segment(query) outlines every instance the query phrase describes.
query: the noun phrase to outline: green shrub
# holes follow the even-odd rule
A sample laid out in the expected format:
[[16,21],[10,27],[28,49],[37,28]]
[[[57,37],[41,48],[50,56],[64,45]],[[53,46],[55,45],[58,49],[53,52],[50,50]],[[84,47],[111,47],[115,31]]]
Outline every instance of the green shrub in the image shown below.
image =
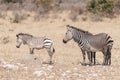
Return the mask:
[[90,12],[104,15],[105,14],[109,14],[113,12],[114,4],[112,0],[91,0],[87,7]]
[[9,2],[14,3],[19,2],[20,3],[23,1],[21,0],[0,0],[0,3],[11,3]]

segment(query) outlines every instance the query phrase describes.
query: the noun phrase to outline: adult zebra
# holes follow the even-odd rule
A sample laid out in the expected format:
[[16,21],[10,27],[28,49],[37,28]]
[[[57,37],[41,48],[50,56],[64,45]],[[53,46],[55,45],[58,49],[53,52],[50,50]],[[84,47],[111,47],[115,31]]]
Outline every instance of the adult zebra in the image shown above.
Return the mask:
[[[74,39],[75,42],[77,42],[81,49],[90,53],[91,52],[95,52],[100,51],[104,54],[103,65],[107,65],[109,64],[110,66],[111,62],[111,50],[113,45],[113,41],[111,37],[110,35],[109,37],[109,35],[105,33],[100,33],[95,35],[85,34],[89,32],[87,31],[85,31],[74,27],[69,25],[67,25],[67,31],[65,36],[63,40],[64,43],[67,43],[69,40]],[[90,62],[91,64],[91,61]]]
[[53,41],[51,39],[44,37],[35,37],[29,34],[21,33],[20,33],[16,35],[17,39],[17,43],[16,47],[19,48],[23,42],[24,45],[28,45],[30,50],[30,54],[33,54],[34,53],[34,49],[38,49],[37,50],[45,48],[47,51],[50,57],[50,64],[52,64],[52,58],[53,54],[55,51],[54,47],[53,46]]

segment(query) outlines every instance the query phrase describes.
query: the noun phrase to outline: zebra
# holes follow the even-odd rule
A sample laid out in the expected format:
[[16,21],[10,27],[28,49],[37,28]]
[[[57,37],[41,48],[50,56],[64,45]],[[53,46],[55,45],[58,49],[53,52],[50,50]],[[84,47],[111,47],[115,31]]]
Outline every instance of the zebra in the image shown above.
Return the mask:
[[[113,41],[111,37],[110,35],[109,37],[109,35],[105,33],[100,33],[95,35],[85,34],[89,32],[87,31],[85,31],[81,29],[79,29],[75,27],[68,25],[66,25],[67,29],[67,31],[65,37],[63,39],[63,43],[66,43],[72,39],[77,43],[78,43],[79,47],[83,50],[89,52],[87,53],[101,51],[103,54],[103,58],[104,56],[103,61],[103,65],[111,65],[111,50],[113,45]],[[89,63],[91,64],[91,60]]]
[[16,35],[17,39],[16,43],[17,41],[17,43],[16,47],[19,48],[20,48],[21,44],[28,45],[30,52],[30,54],[34,54],[34,49],[39,50],[45,48],[46,49],[48,53],[50,58],[50,62],[48,63],[52,64],[52,57],[55,52],[55,50],[53,46],[53,41],[50,39],[46,37],[35,37],[32,35],[25,33],[20,33]]
[[[96,62],[96,52],[87,52],[87,54],[89,61],[91,61],[95,66]],[[85,51],[86,52],[84,49],[80,48],[83,56],[83,62],[81,62],[82,65],[86,65],[85,63],[86,55]],[[85,34],[92,35],[93,35],[93,34],[87,31],[85,31]],[[78,45],[79,47],[79,44]]]
[[[90,62],[91,60],[91,63],[93,63],[95,66],[96,62],[96,52],[87,52],[87,55]],[[80,48],[83,56],[83,62],[81,62],[82,65],[86,65],[85,61],[86,57],[85,59],[86,55],[85,51],[86,52],[84,49]],[[91,65],[92,64],[90,64],[90,65]]]
[[[88,57],[89,61],[91,61],[95,66],[96,62],[96,52],[87,52]],[[85,62],[85,60],[86,54],[84,49],[80,48],[82,52],[83,58],[83,63],[80,64],[85,65],[86,65]],[[85,31],[85,34],[92,35],[93,35],[93,34],[87,31]],[[79,45],[78,44],[78,46],[79,46]]]

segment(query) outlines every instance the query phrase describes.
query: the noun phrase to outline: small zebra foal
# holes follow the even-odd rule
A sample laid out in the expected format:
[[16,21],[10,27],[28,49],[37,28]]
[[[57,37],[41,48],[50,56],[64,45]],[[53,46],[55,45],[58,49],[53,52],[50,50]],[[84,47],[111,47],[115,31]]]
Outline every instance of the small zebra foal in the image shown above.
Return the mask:
[[53,41],[51,39],[44,37],[35,37],[29,34],[21,33],[20,33],[16,35],[17,39],[17,43],[16,47],[19,48],[23,42],[24,45],[28,45],[30,50],[30,54],[33,54],[34,53],[34,49],[40,50],[41,49],[45,48],[47,51],[49,55],[50,59],[50,64],[52,64],[52,57],[55,51],[54,47],[53,46]]

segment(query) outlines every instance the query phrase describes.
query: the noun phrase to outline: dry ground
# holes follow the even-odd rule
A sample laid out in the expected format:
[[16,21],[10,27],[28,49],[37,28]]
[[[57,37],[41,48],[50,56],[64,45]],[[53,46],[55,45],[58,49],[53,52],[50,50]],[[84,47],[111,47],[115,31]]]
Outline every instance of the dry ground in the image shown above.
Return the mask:
[[[58,17],[55,18],[56,15],[52,14],[50,14],[50,17],[46,19],[42,19],[38,22],[36,22],[31,18],[20,23],[11,23],[7,20],[0,19],[0,62],[1,60],[0,67],[0,80],[108,80],[120,80],[120,55],[119,51],[120,47],[120,34],[119,36],[120,30],[120,16],[114,19],[105,19],[101,22],[93,22],[88,19],[87,21],[82,21],[80,16],[78,21],[74,22],[68,19],[67,13],[63,11],[63,13],[57,15]],[[84,66],[80,65],[80,61],[82,61],[82,55],[80,50],[77,44],[73,41],[68,42],[67,44],[63,44],[62,40],[65,34],[66,30],[65,24],[66,26],[67,24],[75,26],[82,29],[87,30],[94,34],[100,33],[103,32],[107,33],[113,37],[114,41],[114,45],[112,51],[112,65],[110,66],[104,66],[100,65],[92,66]],[[53,59],[54,63],[52,66],[45,64],[41,64],[41,62],[46,61],[50,60],[49,59],[48,55],[45,49],[38,51],[36,49],[34,56],[30,56],[28,47],[22,45],[20,49],[16,49],[16,34],[21,33],[19,32],[27,33],[31,34],[35,36],[46,36],[54,40],[54,46],[56,51]],[[103,57],[102,53],[98,52],[97,53],[97,62],[101,64],[103,59]],[[18,66],[18,68],[14,70],[8,69],[7,70],[6,64],[12,64]],[[43,73],[42,75],[38,75],[33,71],[43,71],[39,73]],[[33,58],[33,57],[37,57],[37,61],[32,60]]]

